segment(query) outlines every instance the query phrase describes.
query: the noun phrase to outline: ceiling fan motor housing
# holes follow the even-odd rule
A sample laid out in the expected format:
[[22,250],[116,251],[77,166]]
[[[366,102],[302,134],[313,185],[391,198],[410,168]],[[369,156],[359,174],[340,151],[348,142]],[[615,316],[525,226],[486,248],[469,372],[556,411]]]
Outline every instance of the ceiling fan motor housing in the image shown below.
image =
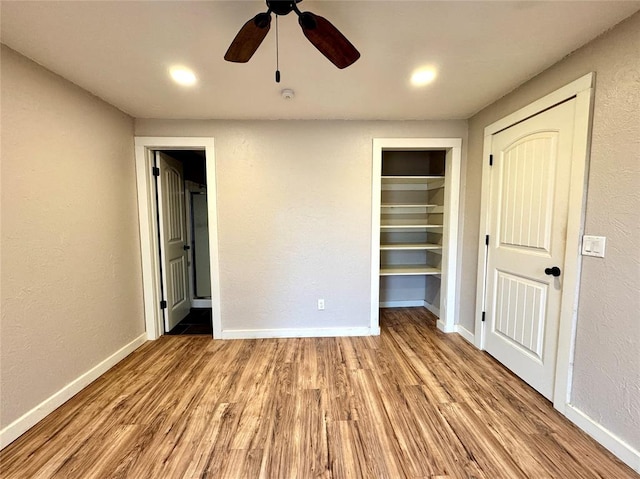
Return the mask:
[[266,4],[271,11],[277,15],[282,16],[289,14],[292,11],[296,9],[296,5],[300,0],[266,0]]

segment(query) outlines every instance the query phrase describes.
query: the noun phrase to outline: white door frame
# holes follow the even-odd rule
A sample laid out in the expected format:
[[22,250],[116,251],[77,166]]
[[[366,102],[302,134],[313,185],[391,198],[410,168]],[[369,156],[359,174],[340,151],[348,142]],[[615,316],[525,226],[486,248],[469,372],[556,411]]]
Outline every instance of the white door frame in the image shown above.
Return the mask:
[[457,312],[456,296],[458,283],[457,272],[458,232],[461,152],[462,142],[461,138],[374,138],[373,143],[372,174],[372,210],[371,275],[371,331],[380,331],[379,320],[379,284],[380,262],[380,222],[382,154],[384,150],[446,150],[445,181],[445,205],[443,219],[443,249],[442,260],[440,317],[437,322],[438,328],[445,332],[454,332]]
[[196,298],[195,295],[194,265],[195,261],[194,255],[195,251],[193,233],[192,235],[193,206],[191,198],[192,193],[196,193],[202,191],[201,186],[191,181],[185,181],[185,202],[187,213],[187,239],[190,246],[189,253],[189,266],[188,264],[189,274],[190,300],[192,308],[212,308],[212,303],[211,299]]
[[581,266],[581,258],[580,249],[584,225],[591,124],[595,74],[590,73],[486,127],[484,134],[481,210],[478,255],[477,285],[475,320],[475,344],[480,350],[485,348],[485,324],[482,319],[486,298],[486,287],[487,247],[485,243],[486,236],[489,232],[490,220],[489,216],[490,174],[489,157],[492,145],[492,135],[571,98],[576,97],[574,134],[573,143],[566,244],[558,340],[558,344],[553,401],[554,407],[564,414],[570,401],[571,376],[577,314],[579,281]]
[[214,146],[214,138],[164,137],[135,137],[135,155],[142,264],[144,309],[147,339],[154,340],[162,335],[163,327],[163,315],[160,306],[160,267],[157,216],[157,208],[155,198],[155,187],[152,171],[154,150],[204,149],[205,153],[208,194],[208,218],[209,224],[212,307],[213,338],[221,338],[221,327],[219,273],[218,238],[216,170]]

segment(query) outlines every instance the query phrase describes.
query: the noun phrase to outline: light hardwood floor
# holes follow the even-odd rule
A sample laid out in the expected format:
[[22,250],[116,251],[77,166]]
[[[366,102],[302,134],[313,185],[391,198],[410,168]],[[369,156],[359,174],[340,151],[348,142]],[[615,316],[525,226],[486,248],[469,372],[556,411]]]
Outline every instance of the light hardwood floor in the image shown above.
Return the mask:
[[436,330],[433,316],[422,309],[384,310],[381,337],[215,341],[209,338],[167,336],[146,344],[0,453],[0,477],[5,478],[268,478],[505,478],[636,478],[640,477],[553,410],[551,404],[484,353],[476,350],[457,335],[445,335]]

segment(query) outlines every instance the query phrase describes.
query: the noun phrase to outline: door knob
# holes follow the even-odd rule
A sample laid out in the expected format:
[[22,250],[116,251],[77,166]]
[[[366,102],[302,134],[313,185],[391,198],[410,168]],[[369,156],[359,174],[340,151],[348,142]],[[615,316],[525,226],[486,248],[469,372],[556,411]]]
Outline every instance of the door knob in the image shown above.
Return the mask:
[[186,243],[183,247],[183,248],[185,251],[190,249],[190,245],[186,245]]
[[561,272],[560,268],[556,266],[549,268],[545,268],[544,272],[545,272],[546,275],[550,275],[556,277],[560,276]]

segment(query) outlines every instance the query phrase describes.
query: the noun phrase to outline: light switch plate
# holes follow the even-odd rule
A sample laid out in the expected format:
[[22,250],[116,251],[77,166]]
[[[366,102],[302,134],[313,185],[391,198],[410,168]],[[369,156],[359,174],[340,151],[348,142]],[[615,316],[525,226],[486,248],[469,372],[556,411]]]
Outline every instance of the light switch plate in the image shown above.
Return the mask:
[[582,256],[589,256],[600,257],[604,258],[605,254],[606,241],[606,237],[598,236],[584,235],[582,245]]

